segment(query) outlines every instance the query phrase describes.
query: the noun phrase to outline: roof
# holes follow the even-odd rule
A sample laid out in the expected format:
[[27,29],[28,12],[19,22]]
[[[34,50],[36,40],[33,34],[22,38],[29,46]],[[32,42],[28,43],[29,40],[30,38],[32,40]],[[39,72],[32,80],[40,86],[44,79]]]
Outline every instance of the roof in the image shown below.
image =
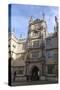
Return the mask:
[[40,19],[37,19],[32,22],[34,23],[40,22]]
[[33,20],[30,24],[30,25],[33,24],[45,22],[46,24],[46,21],[45,20],[41,20],[37,18],[38,19]]
[[48,40],[53,38],[57,38],[58,37],[57,32],[52,32],[54,33],[49,33],[48,37],[45,39]]

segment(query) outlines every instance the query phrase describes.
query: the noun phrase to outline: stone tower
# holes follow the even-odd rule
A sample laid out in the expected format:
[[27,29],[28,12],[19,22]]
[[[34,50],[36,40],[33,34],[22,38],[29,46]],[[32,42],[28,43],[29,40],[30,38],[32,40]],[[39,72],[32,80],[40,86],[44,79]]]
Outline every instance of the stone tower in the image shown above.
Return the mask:
[[26,61],[26,74],[28,78],[29,76],[29,79],[35,80],[36,78],[36,80],[41,78],[41,76],[43,76],[45,72],[44,73],[45,68],[44,70],[45,66],[44,68],[45,64],[45,39],[47,36],[47,26],[46,21],[42,19],[43,20],[38,19],[34,20],[31,20],[33,18],[30,18],[30,19],[31,23],[30,21],[28,27],[28,33],[27,44],[26,53],[27,51],[26,58],[27,56]]

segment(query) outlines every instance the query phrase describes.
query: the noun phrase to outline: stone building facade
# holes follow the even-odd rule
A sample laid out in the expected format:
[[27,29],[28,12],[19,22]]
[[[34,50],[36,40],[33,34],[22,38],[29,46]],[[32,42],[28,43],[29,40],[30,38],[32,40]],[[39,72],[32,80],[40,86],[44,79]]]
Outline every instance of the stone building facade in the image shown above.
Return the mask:
[[17,39],[14,34],[13,32],[10,36],[12,36],[9,39],[9,49],[10,47],[9,53],[12,54],[8,57],[11,58],[9,57],[13,58],[11,60],[11,76],[12,82],[15,80],[20,80],[18,81],[25,80],[29,80],[27,81],[34,80],[53,80],[57,81],[58,79],[58,24],[56,16],[55,18],[56,26],[54,26],[54,30],[56,30],[51,34],[49,34],[47,28],[47,24],[45,20],[43,18],[42,20],[38,19],[33,20],[32,17],[31,17],[29,21],[28,30],[28,32],[27,39]]

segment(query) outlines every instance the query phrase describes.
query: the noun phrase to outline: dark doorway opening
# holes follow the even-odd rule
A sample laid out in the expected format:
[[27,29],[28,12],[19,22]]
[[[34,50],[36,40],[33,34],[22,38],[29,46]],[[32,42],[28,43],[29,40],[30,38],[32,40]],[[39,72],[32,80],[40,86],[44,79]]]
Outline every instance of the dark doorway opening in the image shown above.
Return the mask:
[[32,70],[31,76],[31,80],[36,80],[34,81],[39,80],[39,74],[38,76],[39,69],[35,66]]

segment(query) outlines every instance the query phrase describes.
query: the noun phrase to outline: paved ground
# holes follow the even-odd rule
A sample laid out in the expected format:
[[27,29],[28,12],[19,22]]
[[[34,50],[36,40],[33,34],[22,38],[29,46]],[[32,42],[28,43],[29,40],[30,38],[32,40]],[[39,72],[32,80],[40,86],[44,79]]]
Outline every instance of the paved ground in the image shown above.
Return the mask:
[[26,81],[20,81],[22,82],[17,81],[13,83],[12,82],[12,86],[19,86],[32,85],[37,85],[46,84],[50,84],[59,83],[56,81],[28,81],[30,82]]

